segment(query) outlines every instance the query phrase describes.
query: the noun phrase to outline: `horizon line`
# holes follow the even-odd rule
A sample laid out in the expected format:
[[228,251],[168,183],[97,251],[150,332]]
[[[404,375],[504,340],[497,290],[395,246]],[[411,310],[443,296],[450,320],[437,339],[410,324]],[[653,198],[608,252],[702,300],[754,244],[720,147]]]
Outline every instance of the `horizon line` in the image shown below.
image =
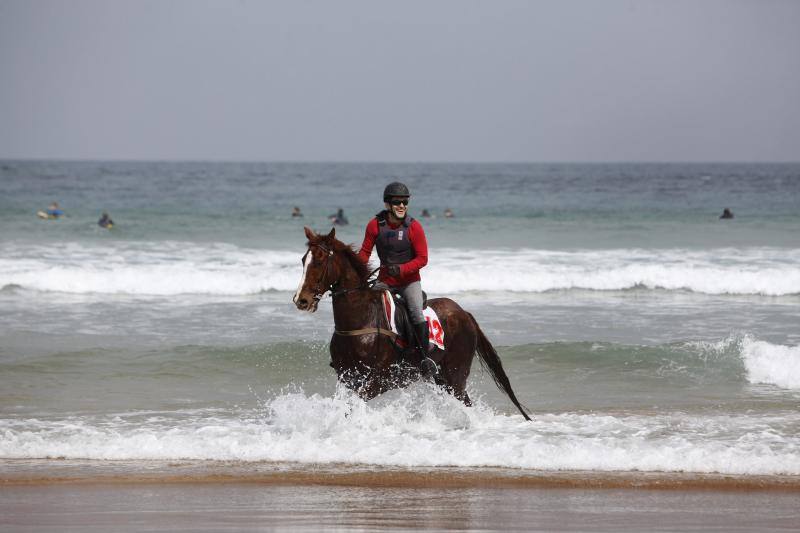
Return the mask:
[[199,163],[222,164],[240,163],[253,164],[410,164],[507,164],[512,165],[535,164],[592,164],[596,165],[611,164],[770,164],[800,164],[800,160],[670,160],[536,160],[372,160],[366,159],[362,160],[312,159],[303,160],[285,159],[195,159],[177,158],[173,159],[163,158],[143,159],[131,158],[73,158],[51,157],[0,157],[0,161],[31,162],[106,163]]

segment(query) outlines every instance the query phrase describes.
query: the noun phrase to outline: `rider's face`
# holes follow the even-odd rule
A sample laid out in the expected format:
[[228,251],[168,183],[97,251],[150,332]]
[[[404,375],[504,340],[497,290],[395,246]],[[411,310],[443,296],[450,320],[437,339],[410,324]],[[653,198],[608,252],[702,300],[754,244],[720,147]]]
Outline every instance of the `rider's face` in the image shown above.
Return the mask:
[[389,209],[396,218],[401,220],[404,219],[407,213],[408,199],[407,197],[393,197],[386,205],[387,209]]

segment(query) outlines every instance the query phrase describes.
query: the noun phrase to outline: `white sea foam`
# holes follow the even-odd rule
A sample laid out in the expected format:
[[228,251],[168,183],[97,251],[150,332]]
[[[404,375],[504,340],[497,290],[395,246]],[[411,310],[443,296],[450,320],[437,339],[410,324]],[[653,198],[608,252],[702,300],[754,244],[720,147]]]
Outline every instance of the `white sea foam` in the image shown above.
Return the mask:
[[[424,273],[425,288],[431,293],[450,294],[467,291],[498,291],[535,292],[576,289],[610,291],[638,288],[692,291],[709,294],[752,294],[778,296],[800,294],[800,249],[749,248],[694,251],[679,249],[655,250],[630,249],[573,251],[521,250],[473,250],[437,249]],[[267,290],[294,291],[302,273],[301,263],[302,245],[295,251],[243,248],[228,244],[205,244],[174,242],[119,242],[102,246],[72,243],[48,246],[13,243],[0,243],[0,286],[18,286],[28,289],[74,293],[104,293],[169,295],[186,293],[239,295],[256,293]]]
[[297,284],[301,271],[298,267],[300,254],[283,251],[247,249],[225,244],[198,245],[193,243],[162,242],[158,243],[125,243],[101,247],[82,244],[71,244],[46,247],[39,245],[4,246],[6,252],[0,259],[0,286],[15,285],[34,290],[73,293],[129,294],[144,295],[207,294],[232,295],[253,294],[267,290],[289,290]]
[[716,342],[700,341],[686,342],[685,346],[701,354],[713,354],[718,356],[730,353],[741,360],[745,373],[746,378],[749,383],[774,385],[785,389],[800,389],[800,346],[787,346],[758,340],[749,334],[735,334]]
[[789,346],[772,344],[768,342],[756,340],[750,337],[744,337],[741,342],[742,357],[747,371],[748,379],[751,383],[760,383],[769,384],[788,389],[800,389],[800,346]]
[[404,466],[485,466],[545,470],[644,471],[777,475],[800,475],[800,435],[781,428],[795,427],[800,420],[797,412],[753,416],[697,415],[670,413],[656,415],[586,414],[540,414],[529,424],[518,415],[502,416],[485,407],[466,408],[451,397],[431,391],[427,386],[419,385],[403,391],[394,391],[366,404],[342,391],[333,397],[308,396],[300,392],[282,394],[267,403],[260,417],[181,416],[144,418],[123,416],[98,419],[74,418],[63,420],[0,420],[0,458],[187,459],[254,461],[289,461],[305,463],[357,463]]

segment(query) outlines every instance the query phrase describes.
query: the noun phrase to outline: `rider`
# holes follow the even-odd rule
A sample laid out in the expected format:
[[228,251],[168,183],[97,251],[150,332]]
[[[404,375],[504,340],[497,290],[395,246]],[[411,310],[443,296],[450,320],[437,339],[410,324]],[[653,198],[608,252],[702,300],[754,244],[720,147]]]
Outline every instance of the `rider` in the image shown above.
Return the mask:
[[407,214],[410,194],[408,187],[401,182],[392,182],[385,187],[383,195],[385,209],[376,215],[367,225],[364,240],[358,255],[363,262],[367,264],[375,245],[381,263],[378,280],[403,297],[409,310],[411,320],[418,343],[416,347],[421,357],[421,367],[424,374],[428,376],[436,374],[436,365],[428,356],[429,328],[422,311],[423,299],[419,270],[427,264],[428,258],[427,240],[421,224]]

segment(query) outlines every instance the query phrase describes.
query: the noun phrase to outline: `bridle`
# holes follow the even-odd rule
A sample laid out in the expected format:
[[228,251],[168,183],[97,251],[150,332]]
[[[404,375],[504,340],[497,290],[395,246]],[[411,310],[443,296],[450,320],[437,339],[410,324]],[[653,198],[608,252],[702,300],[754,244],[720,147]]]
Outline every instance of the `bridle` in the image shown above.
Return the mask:
[[[313,298],[315,305],[321,300],[326,292],[330,291],[332,298],[351,292],[371,289],[377,280],[369,281],[353,288],[346,288],[335,290],[339,280],[329,284],[326,288],[323,282],[327,277],[330,261],[334,254],[334,250],[321,243],[311,243],[307,252],[303,260],[305,263],[305,258],[312,248],[316,247],[325,252],[325,261],[322,272],[314,287],[314,291]],[[389,337],[396,342],[397,334],[391,331],[380,327],[380,319],[377,326],[353,330],[343,331],[334,329],[334,333],[343,336],[357,336],[376,333],[380,335],[384,335]],[[366,277],[369,278],[377,272],[380,267],[377,267]],[[380,307],[380,303],[376,304]]]
[[306,254],[310,253],[312,248],[316,247],[322,250],[326,254],[324,266],[322,272],[314,287],[314,292],[313,299],[316,304],[323,298],[325,292],[330,291],[333,293],[334,287],[337,282],[332,283],[325,287],[323,286],[323,282],[327,277],[330,261],[334,253],[334,250],[320,243],[309,243],[309,249]]
[[[333,257],[335,251],[327,246],[323,243],[310,243],[306,255],[311,252],[311,248],[316,247],[325,252],[325,262],[323,268],[322,273],[314,286],[313,293],[313,299],[316,304],[321,300],[326,292],[330,291],[332,297],[340,296],[349,292],[368,289],[374,284],[374,281],[363,284],[353,288],[346,288],[337,290],[338,280],[325,286],[323,283],[327,276],[331,258]],[[368,279],[379,270],[379,266],[369,274]]]

